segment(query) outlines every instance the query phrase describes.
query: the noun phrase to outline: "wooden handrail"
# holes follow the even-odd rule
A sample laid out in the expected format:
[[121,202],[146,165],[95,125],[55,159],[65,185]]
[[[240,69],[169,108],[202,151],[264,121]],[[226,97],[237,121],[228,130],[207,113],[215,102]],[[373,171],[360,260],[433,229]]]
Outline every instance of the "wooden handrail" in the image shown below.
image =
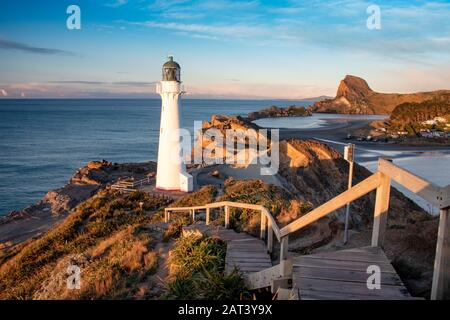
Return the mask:
[[274,218],[270,213],[268,209],[261,205],[250,204],[237,202],[225,201],[220,202],[215,202],[200,206],[178,207],[171,207],[165,208],[165,212],[187,211],[198,210],[203,210],[216,208],[227,207],[241,208],[245,209],[256,210],[262,212],[267,219],[271,222],[270,224],[275,235],[278,241],[281,241],[280,229],[276,222]]
[[381,174],[377,172],[346,191],[342,193],[296,220],[281,229],[281,236],[283,237],[304,227],[333,212],[336,210],[374,190],[380,185]]
[[440,208],[447,206],[444,202],[443,204],[444,197],[441,196],[441,189],[443,188],[437,186],[423,178],[417,176],[405,169],[399,167],[395,165],[391,162],[385,159],[380,158],[378,162],[378,171],[383,173],[407,189],[416,194],[428,202]]

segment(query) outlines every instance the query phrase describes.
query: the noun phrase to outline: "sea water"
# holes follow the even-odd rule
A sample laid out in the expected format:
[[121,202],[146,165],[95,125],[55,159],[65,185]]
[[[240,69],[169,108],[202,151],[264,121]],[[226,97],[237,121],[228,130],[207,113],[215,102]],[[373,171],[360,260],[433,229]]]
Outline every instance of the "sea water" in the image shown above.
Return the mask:
[[[9,100],[1,98],[0,103],[0,215],[5,214],[12,210],[17,210],[34,203],[43,197],[47,191],[63,186],[77,169],[85,165],[88,161],[105,159],[112,162],[132,162],[156,160],[160,117],[161,99],[38,99]],[[181,111],[182,115],[182,127],[192,130],[194,121],[208,121],[213,114],[242,115],[274,105],[284,107],[295,104],[308,105],[309,101],[267,100],[223,100],[183,99]]]

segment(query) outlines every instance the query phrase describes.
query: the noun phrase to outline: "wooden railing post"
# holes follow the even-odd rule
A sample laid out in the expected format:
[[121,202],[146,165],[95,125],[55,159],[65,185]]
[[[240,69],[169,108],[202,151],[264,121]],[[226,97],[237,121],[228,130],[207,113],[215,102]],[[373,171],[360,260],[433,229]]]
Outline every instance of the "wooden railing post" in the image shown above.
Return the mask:
[[380,185],[376,188],[376,194],[373,226],[371,246],[376,247],[382,247],[383,245],[384,235],[386,227],[387,217],[389,206],[390,189],[390,185],[391,179],[386,175],[382,173]]
[[229,206],[225,205],[225,228],[229,228],[230,215],[230,211]]
[[168,210],[166,209],[164,213],[164,222],[167,223],[169,222],[170,214]]
[[273,230],[272,221],[268,219],[267,237],[267,249],[269,253],[272,253],[273,249]]
[[280,247],[280,261],[285,260],[288,258],[288,235],[287,235],[283,237],[282,236]]
[[191,210],[191,218],[193,224],[195,221],[195,209],[191,209],[190,212]]
[[436,250],[431,295],[432,300],[444,300],[450,299],[450,208],[440,209],[440,217]]
[[262,209],[261,211],[260,234],[260,238],[263,239],[265,238],[265,234],[267,227],[267,220],[268,220]]
[[210,208],[206,208],[206,215],[205,220],[206,220],[205,224],[208,225],[209,225],[210,221]]
[[293,263],[292,259],[288,259],[284,260],[280,260],[280,276],[283,277],[292,277],[293,269]]

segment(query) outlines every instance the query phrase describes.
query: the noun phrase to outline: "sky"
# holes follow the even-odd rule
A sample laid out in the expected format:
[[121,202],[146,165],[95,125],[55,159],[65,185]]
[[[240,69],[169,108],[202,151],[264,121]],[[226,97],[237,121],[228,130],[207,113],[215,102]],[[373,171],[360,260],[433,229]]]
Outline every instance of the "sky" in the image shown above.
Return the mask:
[[[155,83],[161,80],[161,66],[171,54],[181,66],[182,80],[190,98],[298,99],[325,95],[334,96],[340,80],[348,74],[364,77],[375,92],[411,92],[450,89],[450,1],[424,1],[288,0],[282,1],[246,0],[166,0],[105,0],[93,1],[83,0],[59,1],[41,0],[0,0],[0,98],[134,98],[155,97]],[[77,5],[80,9],[81,29],[68,29],[66,21],[72,15],[67,13],[69,5]],[[380,28],[367,28],[367,20],[374,17],[369,7],[374,5],[380,10]]]

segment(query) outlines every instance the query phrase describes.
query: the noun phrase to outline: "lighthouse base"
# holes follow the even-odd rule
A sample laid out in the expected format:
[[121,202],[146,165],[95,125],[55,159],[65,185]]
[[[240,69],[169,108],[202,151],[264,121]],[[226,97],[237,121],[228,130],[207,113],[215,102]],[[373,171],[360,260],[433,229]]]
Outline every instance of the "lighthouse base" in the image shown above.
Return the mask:
[[185,192],[189,192],[193,191],[193,177],[189,174],[183,172],[179,174],[179,187],[177,188],[173,188],[156,185],[156,189],[163,191]]

